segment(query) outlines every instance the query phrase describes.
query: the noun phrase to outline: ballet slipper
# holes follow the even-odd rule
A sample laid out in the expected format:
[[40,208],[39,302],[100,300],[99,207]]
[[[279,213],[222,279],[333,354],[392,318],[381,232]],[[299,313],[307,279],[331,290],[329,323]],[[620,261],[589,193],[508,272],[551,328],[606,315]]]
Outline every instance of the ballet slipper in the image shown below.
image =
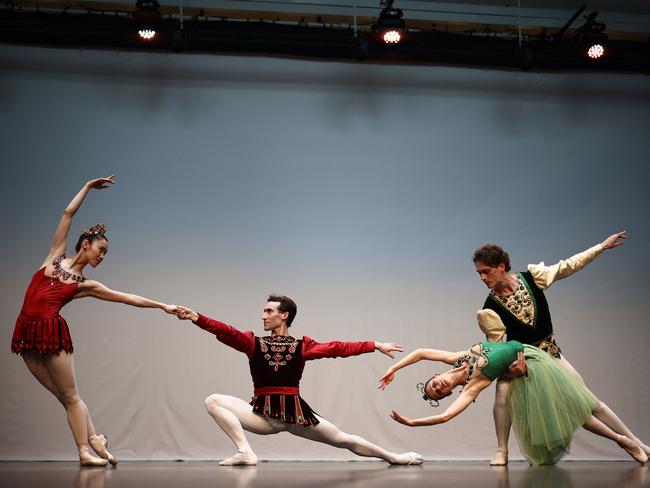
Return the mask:
[[646,453],[635,442],[629,438],[625,436],[620,436],[620,438],[616,443],[622,448],[634,459],[638,462],[643,465],[648,461],[648,457]]
[[257,463],[257,456],[252,452],[246,452],[238,451],[235,455],[220,462],[219,463],[220,466],[255,466]]
[[407,452],[399,455],[396,461],[389,463],[395,465],[404,465],[408,466],[413,465],[421,465],[423,462],[423,457],[419,453],[413,452]]
[[409,456],[410,459],[407,465],[419,465],[423,464],[423,456],[420,454],[416,452],[406,452],[408,453],[404,453]]
[[499,449],[496,454],[494,458],[490,461],[490,466],[504,466],[508,464],[508,452],[503,450]]
[[108,441],[106,436],[102,434],[98,435],[94,435],[89,437],[89,443],[95,452],[102,458],[106,460],[113,465],[115,465],[118,463],[116,459],[107,449]]
[[650,457],[650,446],[649,446],[646,444],[641,443],[639,445],[644,452]]
[[106,466],[109,462],[105,459],[99,458],[92,455],[86,445],[80,446],[79,451],[79,461],[81,466]]

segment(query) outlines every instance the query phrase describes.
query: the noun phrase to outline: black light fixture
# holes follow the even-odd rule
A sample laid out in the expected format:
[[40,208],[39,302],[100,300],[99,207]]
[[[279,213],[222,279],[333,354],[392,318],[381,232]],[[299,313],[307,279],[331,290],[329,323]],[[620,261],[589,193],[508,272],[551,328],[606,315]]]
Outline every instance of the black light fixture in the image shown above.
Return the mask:
[[596,22],[595,19],[599,12],[593,12],[586,17],[586,22],[582,27],[578,29],[581,33],[581,41],[584,51],[589,58],[596,60],[602,58],[606,53],[606,45],[608,40],[608,36],[604,32],[607,26],[603,23]]
[[380,40],[387,44],[398,44],[404,39],[406,32],[406,27],[405,23],[402,19],[403,13],[401,9],[393,7],[394,0],[381,0],[380,6],[384,7],[379,15],[377,24],[373,25],[373,29],[378,35]]
[[157,27],[161,21],[160,6],[159,2],[156,0],[137,0],[136,5],[136,10],[133,14],[133,18],[138,25],[138,34],[140,38],[146,41],[151,41],[157,36]]

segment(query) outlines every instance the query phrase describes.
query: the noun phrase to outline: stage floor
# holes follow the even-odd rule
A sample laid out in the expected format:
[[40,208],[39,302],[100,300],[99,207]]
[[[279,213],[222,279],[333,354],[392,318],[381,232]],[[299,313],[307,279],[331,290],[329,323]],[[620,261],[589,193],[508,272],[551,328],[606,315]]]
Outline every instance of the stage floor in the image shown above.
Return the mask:
[[74,462],[0,462],[1,487],[93,488],[154,488],[187,486],[194,488],[295,488],[299,487],[320,488],[378,488],[453,487],[509,488],[528,487],[577,488],[650,487],[649,467],[630,462],[562,462],[557,466],[530,468],[527,463],[515,462],[506,468],[492,468],[485,462],[429,462],[417,467],[392,467],[380,462],[263,462],[255,467],[219,467],[216,462],[122,462],[115,468],[81,468]]

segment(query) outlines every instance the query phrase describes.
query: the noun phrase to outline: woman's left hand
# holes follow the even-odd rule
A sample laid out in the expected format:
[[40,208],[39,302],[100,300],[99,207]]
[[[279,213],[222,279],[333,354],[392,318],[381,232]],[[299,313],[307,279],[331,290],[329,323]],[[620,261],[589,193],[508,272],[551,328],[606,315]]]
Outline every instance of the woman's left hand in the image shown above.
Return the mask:
[[394,358],[394,352],[403,352],[404,348],[400,345],[395,343],[385,343],[375,342],[375,349],[385,354],[391,358]]
[[390,417],[394,419],[396,421],[404,425],[410,426],[414,426],[414,424],[413,420],[407,417],[401,415],[397,412],[395,411],[391,411]]

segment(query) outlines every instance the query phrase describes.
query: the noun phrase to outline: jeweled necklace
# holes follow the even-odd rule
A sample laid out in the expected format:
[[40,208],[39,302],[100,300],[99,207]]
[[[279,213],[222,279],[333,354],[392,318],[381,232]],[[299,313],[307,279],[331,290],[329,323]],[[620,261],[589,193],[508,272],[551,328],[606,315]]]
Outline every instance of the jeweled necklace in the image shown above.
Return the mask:
[[63,268],[62,262],[65,258],[65,255],[63,255],[53,261],[54,270],[51,277],[51,281],[50,285],[53,285],[57,281],[64,281],[72,279],[78,283],[85,282],[86,278],[71,272]]

